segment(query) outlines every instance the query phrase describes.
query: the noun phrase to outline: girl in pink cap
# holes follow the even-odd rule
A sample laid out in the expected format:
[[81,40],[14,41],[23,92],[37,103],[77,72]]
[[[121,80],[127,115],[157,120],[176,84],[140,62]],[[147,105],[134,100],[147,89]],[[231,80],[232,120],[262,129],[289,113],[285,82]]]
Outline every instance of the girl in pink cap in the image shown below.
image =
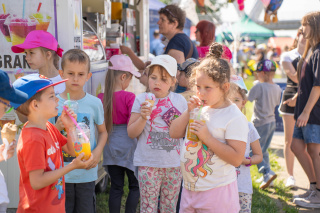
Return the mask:
[[[60,76],[58,71],[59,65],[59,57],[63,57],[62,56],[63,49],[60,48],[57,41],[53,35],[47,32],[40,30],[36,30],[29,33],[25,39],[24,43],[10,47],[14,53],[20,53],[25,52],[28,64],[32,70],[39,70],[39,74],[43,75],[51,79],[54,83],[63,80]],[[55,93],[58,94],[62,93],[65,89],[65,83],[58,85],[54,87]]]
[[131,115],[131,110],[136,96],[133,93],[125,91],[131,82],[133,75],[140,78],[141,74],[137,71],[136,71],[130,58],[125,55],[115,55],[110,58],[111,67],[110,65],[105,80],[105,90],[104,97],[98,97],[102,99],[104,107],[104,112],[106,127],[109,132],[108,141],[104,148],[103,155],[103,165],[109,173],[111,180],[111,186],[109,200],[109,211],[111,212],[120,213],[121,203],[121,199],[123,192],[125,173],[128,178],[130,192],[126,202],[126,212],[135,212],[138,204],[140,195],[139,190],[139,184],[137,178],[137,168],[133,164],[133,158],[137,143],[137,140],[129,138],[127,130],[127,125]]

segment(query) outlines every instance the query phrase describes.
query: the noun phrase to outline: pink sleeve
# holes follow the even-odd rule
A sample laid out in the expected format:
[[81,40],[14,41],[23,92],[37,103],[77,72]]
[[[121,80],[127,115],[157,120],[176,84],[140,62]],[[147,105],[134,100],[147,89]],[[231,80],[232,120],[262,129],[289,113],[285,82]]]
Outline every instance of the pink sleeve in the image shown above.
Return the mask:
[[135,100],[135,94],[131,93],[129,93],[127,97],[127,104],[128,116],[129,114],[127,121],[127,125],[129,121],[130,120],[132,107]]

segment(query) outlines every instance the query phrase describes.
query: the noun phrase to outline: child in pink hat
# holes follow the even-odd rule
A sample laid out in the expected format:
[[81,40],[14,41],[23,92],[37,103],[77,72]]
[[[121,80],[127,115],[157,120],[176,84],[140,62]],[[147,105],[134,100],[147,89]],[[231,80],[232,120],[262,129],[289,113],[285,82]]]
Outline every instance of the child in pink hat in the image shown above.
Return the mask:
[[103,153],[103,164],[111,178],[111,186],[109,200],[109,208],[110,212],[120,212],[121,204],[121,199],[123,191],[125,174],[128,178],[130,192],[126,202],[126,212],[135,212],[139,201],[139,184],[137,178],[137,168],[133,164],[133,158],[137,143],[137,140],[129,138],[127,130],[127,125],[131,115],[131,111],[135,98],[135,94],[125,91],[131,81],[133,76],[138,77],[142,76],[139,72],[135,70],[133,63],[128,55],[115,55],[110,58],[111,65],[109,65],[105,81],[105,92],[102,98],[104,109],[104,113],[107,132],[109,132],[108,143],[105,145]]
[[[53,35],[49,33],[42,30],[36,30],[30,32],[25,39],[24,43],[10,47],[14,53],[21,53],[25,52],[28,64],[32,70],[39,70],[39,74],[43,75],[49,78],[55,83],[61,81],[62,79],[59,74],[58,67],[59,69],[59,57],[63,57],[62,56],[63,49],[60,48],[57,41]],[[58,94],[62,93],[65,89],[65,83],[58,85],[54,87],[55,93]]]

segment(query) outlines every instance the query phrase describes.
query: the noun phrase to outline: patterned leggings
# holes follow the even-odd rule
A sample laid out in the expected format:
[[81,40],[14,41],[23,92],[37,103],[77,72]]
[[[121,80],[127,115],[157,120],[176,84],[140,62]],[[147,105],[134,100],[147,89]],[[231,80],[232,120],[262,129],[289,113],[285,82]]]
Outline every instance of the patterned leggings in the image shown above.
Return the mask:
[[181,174],[180,167],[166,168],[160,168],[140,166],[138,174],[140,193],[141,202],[140,209],[140,213],[157,213],[158,205],[158,198],[160,192],[160,212],[162,213],[175,212],[179,193],[181,184]]
[[251,208],[252,198],[252,194],[250,194],[239,192],[239,199],[240,205],[240,209],[239,213],[251,213]]

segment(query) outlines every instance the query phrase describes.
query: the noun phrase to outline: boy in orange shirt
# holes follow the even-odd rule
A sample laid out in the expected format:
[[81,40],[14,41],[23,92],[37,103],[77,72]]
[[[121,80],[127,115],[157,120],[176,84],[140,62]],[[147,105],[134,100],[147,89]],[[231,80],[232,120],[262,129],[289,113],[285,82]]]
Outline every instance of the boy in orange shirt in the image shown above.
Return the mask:
[[[65,82],[66,80],[54,83],[50,79],[38,74],[32,74],[23,77],[14,82],[13,87],[28,94],[29,99],[23,104],[11,104],[16,110],[28,117],[28,121],[24,126],[21,132],[17,147],[17,152],[20,171],[19,196],[20,198],[17,212],[28,212],[65,213],[65,188],[64,175],[74,169],[87,168],[92,162],[92,157],[86,162],[82,162],[83,153],[75,159],[68,165],[63,167],[63,161],[62,150],[74,157],[75,154],[71,137],[66,138],[62,136],[56,127],[47,121],[58,114],[58,99],[55,95],[53,86]],[[65,111],[62,111],[61,120],[68,133],[74,124]],[[74,111],[68,110],[71,115],[75,116]]]

